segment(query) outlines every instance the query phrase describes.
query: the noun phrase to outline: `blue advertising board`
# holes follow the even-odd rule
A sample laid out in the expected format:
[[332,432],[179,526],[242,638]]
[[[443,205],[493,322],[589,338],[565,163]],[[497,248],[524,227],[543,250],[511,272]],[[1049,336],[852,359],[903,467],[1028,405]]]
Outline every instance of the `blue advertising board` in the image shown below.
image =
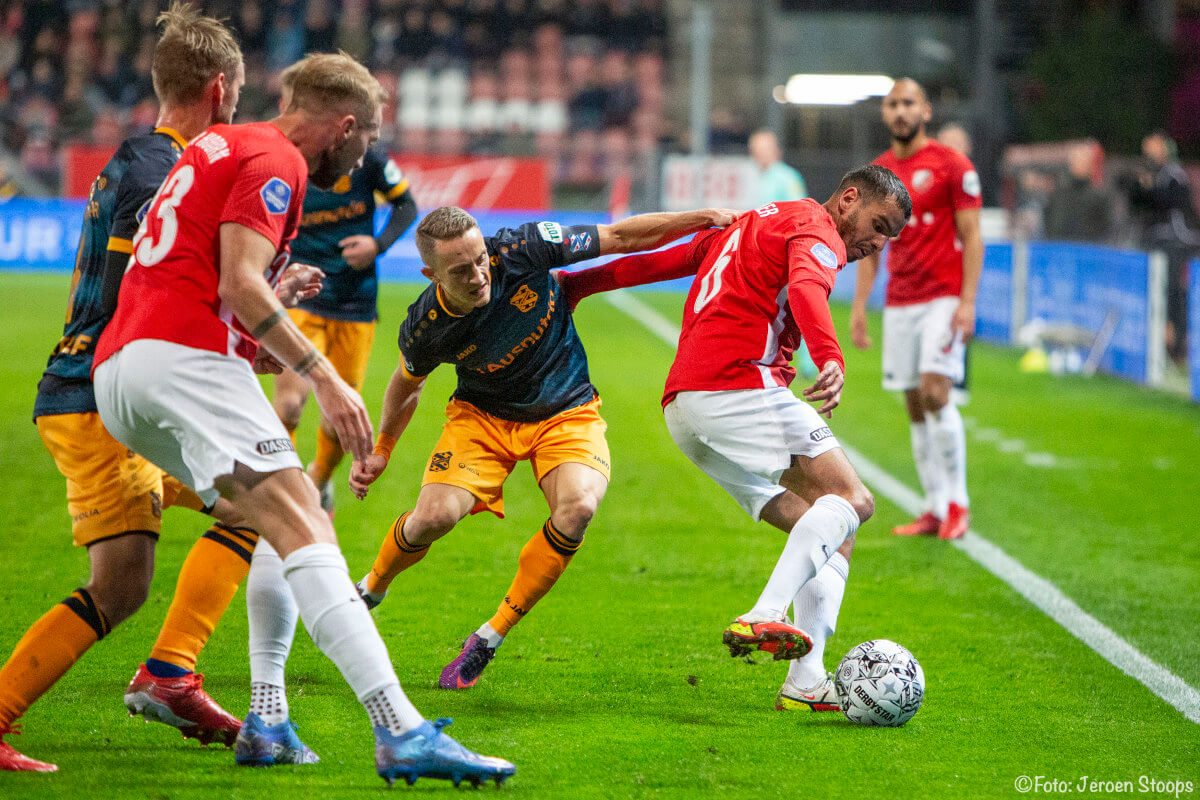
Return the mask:
[[1189,306],[1188,331],[1188,364],[1191,380],[1191,396],[1194,401],[1200,402],[1200,259],[1193,259],[1189,264],[1188,300]]
[[1142,252],[1118,250],[1075,243],[1030,242],[1028,246],[1028,317],[1030,321],[1039,319],[1051,325],[1074,325],[1094,334],[1101,332],[1107,321],[1116,325],[1100,363],[1101,370],[1141,383],[1147,381],[1148,307],[1149,256]]

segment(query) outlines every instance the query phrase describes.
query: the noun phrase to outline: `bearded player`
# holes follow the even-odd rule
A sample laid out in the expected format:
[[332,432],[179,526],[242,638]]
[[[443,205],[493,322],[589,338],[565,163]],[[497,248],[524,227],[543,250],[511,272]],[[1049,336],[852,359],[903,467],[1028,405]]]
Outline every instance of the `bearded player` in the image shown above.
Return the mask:
[[[570,304],[591,293],[696,274],[686,304],[677,355],[668,377],[663,401],[668,430],[684,454],[735,498],[747,513],[790,534],[780,557],[755,606],[726,629],[722,639],[735,657],[757,648],[792,662],[776,701],[777,709],[837,710],[835,693],[823,665],[824,645],[836,626],[856,530],[873,513],[873,500],[819,414],[829,415],[840,402],[845,367],[827,304],[836,274],[848,260],[872,255],[901,229],[912,210],[908,194],[894,174],[874,165],[846,174],[837,192],[823,205],[811,200],[770,204],[745,215],[725,231],[702,233],[688,244],[665,251],[634,256],[582,272],[557,274]],[[815,410],[788,389],[796,373],[790,361],[802,338],[820,371],[815,383],[802,393],[805,400],[822,404]],[[785,616],[789,603],[794,607],[794,623]]]
[[[873,162],[894,170],[908,189],[915,208],[911,220],[887,253],[888,278],[883,319],[883,388],[904,393],[914,459],[927,510],[913,522],[892,529],[896,535],[937,535],[943,539],[959,539],[969,528],[969,503],[966,479],[966,437],[962,419],[951,390],[964,379],[966,343],[974,333],[976,294],[982,267],[983,247],[980,229],[981,188],[977,172],[966,156],[928,137],[925,129],[933,110],[921,85],[908,78],[897,81],[882,103],[882,117],[892,136],[892,146]],[[860,349],[870,348],[865,305],[879,267],[878,255],[861,260],[850,320],[852,341]]]

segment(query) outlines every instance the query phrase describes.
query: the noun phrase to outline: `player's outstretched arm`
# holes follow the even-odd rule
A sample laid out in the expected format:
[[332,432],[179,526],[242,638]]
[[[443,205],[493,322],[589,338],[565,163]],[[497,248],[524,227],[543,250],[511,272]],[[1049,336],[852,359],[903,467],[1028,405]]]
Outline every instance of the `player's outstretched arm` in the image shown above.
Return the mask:
[[870,348],[872,344],[867,327],[866,303],[874,284],[880,261],[878,253],[863,258],[858,261],[856,286],[850,314],[850,322],[851,340],[857,349],[864,350]]
[[598,225],[600,255],[630,253],[658,248],[681,237],[712,227],[725,227],[733,223],[743,212],[729,209],[704,209],[695,211],[672,213],[666,212],[637,215],[609,225]]
[[689,244],[664,250],[627,256],[595,267],[573,272],[557,269],[553,274],[563,290],[569,310],[573,311],[579,302],[592,294],[682,278],[695,275],[704,258]]
[[296,327],[263,276],[276,254],[276,245],[263,235],[241,224],[227,222],[220,225],[221,262],[218,294],[252,335],[282,363],[312,382],[316,397],[324,415],[336,432],[344,449],[358,457],[366,457],[371,451],[372,429],[365,407],[357,392],[343,381],[329,362]]
[[379,434],[373,452],[364,459],[354,459],[348,483],[359,500],[365,498],[369,487],[385,470],[394,446],[409,424],[416,409],[425,380],[408,375],[401,356],[401,363],[397,367],[386,389],[381,417]]

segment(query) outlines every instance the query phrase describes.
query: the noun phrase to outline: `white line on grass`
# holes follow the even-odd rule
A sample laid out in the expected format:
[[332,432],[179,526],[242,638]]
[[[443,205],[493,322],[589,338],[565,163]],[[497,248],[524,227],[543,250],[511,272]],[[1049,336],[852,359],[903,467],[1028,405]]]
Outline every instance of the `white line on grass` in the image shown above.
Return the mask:
[[[1190,721],[1200,724],[1200,693],[1173,673],[1150,659],[1113,631],[1085,611],[1050,582],[1029,570],[994,544],[973,530],[952,544],[1002,581],[1114,666],[1141,683],[1153,693],[1178,710]],[[915,515],[923,510],[923,500],[909,487],[842,441],[841,445],[865,482],[906,512]],[[614,291],[603,295],[609,303],[638,321],[673,348],[677,344],[680,330],[677,326],[632,294],[624,291]]]

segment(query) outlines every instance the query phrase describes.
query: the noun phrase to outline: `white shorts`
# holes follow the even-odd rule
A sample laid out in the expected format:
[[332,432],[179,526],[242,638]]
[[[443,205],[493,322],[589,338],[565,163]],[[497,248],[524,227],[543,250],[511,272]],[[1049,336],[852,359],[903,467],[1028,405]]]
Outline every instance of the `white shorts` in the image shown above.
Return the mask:
[[791,466],[793,456],[816,457],[840,446],[827,424],[813,407],[799,399],[787,388],[777,387],[769,389],[679,392],[664,409],[667,426],[674,441],[689,459],[730,494],[748,514],[758,521],[765,504],[785,490],[778,484],[782,473]]
[[214,485],[217,478],[232,474],[236,462],[258,472],[273,472],[302,465],[286,430],[274,412],[249,364],[243,359],[163,341],[146,339],[131,342],[95,369],[94,380],[96,399],[101,419],[109,432],[126,446],[195,490],[208,506],[220,496]]
[[903,391],[919,388],[921,374],[931,373],[948,376],[954,384],[963,380],[965,346],[961,336],[951,334],[951,322],[959,301],[958,297],[949,296],[918,304],[885,307],[883,314],[883,347],[882,351],[883,389],[891,391]]

